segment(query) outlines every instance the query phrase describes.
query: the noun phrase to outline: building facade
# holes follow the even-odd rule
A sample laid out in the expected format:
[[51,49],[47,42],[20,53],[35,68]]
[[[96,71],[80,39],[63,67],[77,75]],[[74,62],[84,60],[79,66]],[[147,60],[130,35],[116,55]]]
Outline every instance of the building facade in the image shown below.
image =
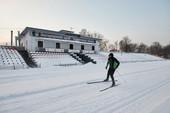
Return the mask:
[[75,34],[74,32],[70,31],[63,30],[59,31],[54,31],[42,29],[27,27],[23,30],[23,31],[18,37],[20,41],[19,41],[21,46],[25,47],[26,50],[32,52],[48,51],[55,52],[65,52],[90,53],[98,53],[99,49],[99,42],[101,39],[90,37],[86,37],[79,34]]

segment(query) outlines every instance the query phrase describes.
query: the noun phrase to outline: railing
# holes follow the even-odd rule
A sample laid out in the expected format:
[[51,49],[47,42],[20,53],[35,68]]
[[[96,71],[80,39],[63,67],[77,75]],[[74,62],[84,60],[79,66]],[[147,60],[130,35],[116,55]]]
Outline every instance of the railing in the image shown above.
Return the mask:
[[64,49],[50,48],[45,48],[37,47],[36,50],[36,52],[60,52],[73,53],[80,53],[91,54],[95,54],[96,52],[97,51],[89,50],[85,50],[71,49]]
[[80,53],[80,50],[73,50],[69,49],[68,52],[75,53]]
[[48,52],[64,52],[64,49],[60,49],[50,48],[45,48],[45,51]]
[[86,50],[82,50],[82,53],[90,54],[94,54],[96,52],[94,51]]
[[73,63],[71,64],[65,64],[53,65],[56,66],[66,66],[64,67],[71,66],[82,65],[81,63]]
[[38,52],[45,52],[45,48],[37,47],[36,50]]

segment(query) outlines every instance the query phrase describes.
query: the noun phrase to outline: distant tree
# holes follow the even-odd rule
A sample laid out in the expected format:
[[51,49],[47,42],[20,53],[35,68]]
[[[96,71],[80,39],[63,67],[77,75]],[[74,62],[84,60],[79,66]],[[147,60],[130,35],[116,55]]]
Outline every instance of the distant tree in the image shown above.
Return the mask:
[[102,51],[108,51],[108,47],[107,46],[109,42],[108,40],[102,39],[99,43],[99,50]]
[[111,44],[109,44],[108,47],[109,51],[116,51],[116,49],[115,45]]
[[137,52],[140,53],[146,53],[147,51],[148,46],[145,44],[144,43],[140,43],[140,44],[137,48]]
[[138,44],[136,43],[130,43],[129,46],[129,52],[136,52],[137,50]]
[[84,36],[88,36],[88,33],[86,29],[82,29],[79,33]]
[[147,53],[151,53],[150,47],[147,47],[146,52]]
[[120,50],[124,52],[130,52],[130,50],[131,38],[130,40],[128,36],[127,36],[123,37],[123,38],[119,43]]
[[118,41],[115,41],[114,44],[115,46],[115,50],[118,51]]
[[170,44],[169,44],[163,48],[163,56],[166,58],[170,59]]
[[102,51],[107,51],[108,49],[107,45],[109,41],[105,39],[103,35],[99,33],[96,32],[92,33],[86,30],[87,29],[82,29],[80,32],[80,34],[84,36],[98,38],[102,40],[99,42],[99,50]]
[[125,50],[125,46],[123,41],[122,39],[119,43],[119,48],[123,53]]
[[159,42],[155,42],[150,46],[150,50],[151,54],[158,55],[158,56],[162,56],[163,55],[162,50],[162,46]]

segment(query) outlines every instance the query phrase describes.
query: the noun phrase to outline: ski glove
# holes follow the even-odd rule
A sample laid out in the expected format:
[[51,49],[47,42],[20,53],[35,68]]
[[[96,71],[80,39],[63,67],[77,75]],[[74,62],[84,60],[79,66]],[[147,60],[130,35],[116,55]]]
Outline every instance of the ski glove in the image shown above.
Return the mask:
[[104,68],[107,69],[107,66]]

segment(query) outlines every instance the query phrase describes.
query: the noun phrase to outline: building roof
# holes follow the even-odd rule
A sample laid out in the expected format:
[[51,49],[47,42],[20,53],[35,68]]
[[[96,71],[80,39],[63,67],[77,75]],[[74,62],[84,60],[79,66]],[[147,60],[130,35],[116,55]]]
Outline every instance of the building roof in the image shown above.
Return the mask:
[[21,38],[26,34],[27,34],[28,31],[36,32],[45,33],[52,34],[56,35],[54,34],[59,35],[64,35],[72,37],[75,37],[83,39],[96,40],[100,40],[102,39],[91,37],[87,37],[80,34],[75,34],[73,31],[63,30],[58,31],[48,30],[37,28],[30,27],[26,27],[22,32],[19,37],[20,38]]

